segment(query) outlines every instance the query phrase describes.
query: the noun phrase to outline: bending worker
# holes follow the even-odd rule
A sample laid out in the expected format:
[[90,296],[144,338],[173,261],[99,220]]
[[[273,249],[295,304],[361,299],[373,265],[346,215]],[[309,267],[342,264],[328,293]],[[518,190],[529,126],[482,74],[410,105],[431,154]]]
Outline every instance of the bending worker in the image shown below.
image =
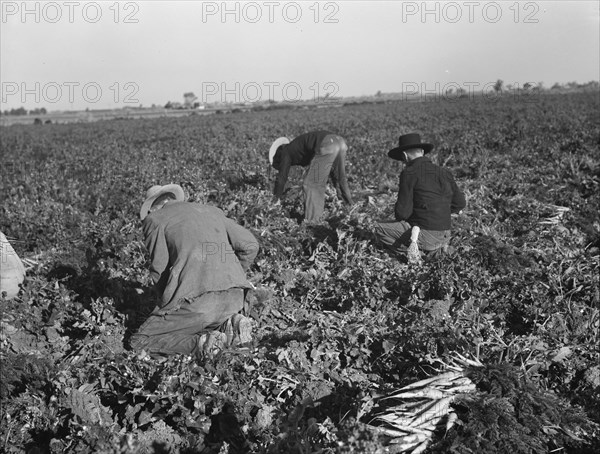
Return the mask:
[[279,199],[283,198],[291,166],[298,166],[309,167],[305,173],[303,185],[304,203],[304,221],[319,221],[323,214],[327,181],[330,174],[338,197],[342,199],[345,204],[352,205],[353,201],[348,185],[345,167],[346,154],[348,147],[344,139],[337,135],[325,130],[320,130],[301,134],[291,141],[286,137],[281,137],[275,140],[270,148],[269,155],[270,164],[278,171],[274,192],[275,197]]

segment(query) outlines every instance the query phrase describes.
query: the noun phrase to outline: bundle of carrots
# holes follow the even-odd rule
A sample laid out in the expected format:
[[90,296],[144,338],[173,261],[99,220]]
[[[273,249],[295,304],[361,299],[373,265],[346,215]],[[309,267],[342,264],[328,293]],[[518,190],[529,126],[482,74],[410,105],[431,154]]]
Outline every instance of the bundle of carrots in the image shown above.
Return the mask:
[[417,454],[422,453],[433,439],[434,432],[443,428],[447,432],[455,423],[457,416],[450,405],[458,394],[474,392],[476,386],[464,373],[466,367],[480,367],[484,366],[478,361],[469,359],[457,353],[451,364],[445,364],[449,371],[408,385],[386,396],[379,399],[378,406],[386,408],[375,414],[369,424],[370,429],[393,438],[390,443],[396,444],[394,452]]

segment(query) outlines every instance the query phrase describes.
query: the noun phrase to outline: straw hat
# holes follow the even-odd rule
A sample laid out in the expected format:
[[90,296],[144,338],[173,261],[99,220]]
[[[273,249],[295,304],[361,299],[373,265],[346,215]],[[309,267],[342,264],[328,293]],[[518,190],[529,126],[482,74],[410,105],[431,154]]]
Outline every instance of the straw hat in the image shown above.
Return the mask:
[[4,234],[0,231],[0,294],[5,291],[7,294],[7,298],[11,298],[17,295],[19,291],[19,285],[23,282],[25,275],[25,269],[23,264]]
[[157,198],[164,194],[169,193],[174,195],[176,201],[184,201],[185,197],[183,189],[179,185],[175,184],[168,184],[163,186],[159,185],[152,186],[147,192],[145,201],[144,201],[140,210],[140,215],[141,221],[147,216],[152,205]]
[[280,137],[274,141],[271,146],[269,152],[269,160],[272,165],[273,163],[274,155],[275,155],[278,148],[282,145],[289,144],[290,140],[286,137]]

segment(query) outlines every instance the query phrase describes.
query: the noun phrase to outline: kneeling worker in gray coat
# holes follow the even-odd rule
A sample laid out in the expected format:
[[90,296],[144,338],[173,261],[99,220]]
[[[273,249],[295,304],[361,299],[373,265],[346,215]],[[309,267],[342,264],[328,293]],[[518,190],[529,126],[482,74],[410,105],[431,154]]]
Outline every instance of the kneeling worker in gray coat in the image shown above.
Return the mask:
[[132,348],[154,354],[166,355],[175,353],[200,355],[209,354],[227,344],[241,344],[251,341],[252,321],[240,313],[244,306],[245,290],[252,288],[245,274],[257,255],[259,247],[256,239],[250,232],[225,216],[219,208],[184,201],[184,193],[180,185],[171,185],[150,187],[140,212],[145,244],[150,256],[150,275],[161,298],[159,304],[131,340]]

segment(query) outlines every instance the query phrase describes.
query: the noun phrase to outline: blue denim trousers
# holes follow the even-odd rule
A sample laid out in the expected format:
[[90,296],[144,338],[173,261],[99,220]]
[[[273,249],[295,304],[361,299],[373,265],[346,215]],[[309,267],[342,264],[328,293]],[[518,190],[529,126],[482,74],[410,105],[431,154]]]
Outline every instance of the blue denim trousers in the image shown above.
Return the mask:
[[[385,221],[376,224],[375,233],[383,245],[397,252],[402,252],[409,246],[412,226],[407,221]],[[419,234],[418,245],[421,250],[426,251],[434,251],[448,246],[451,236],[451,230],[437,231],[421,229]]]
[[348,186],[345,171],[345,158],[348,147],[345,141],[342,137],[335,135],[326,135],[318,148],[304,176],[303,188],[305,207],[304,217],[306,221],[314,221],[318,220],[323,216],[324,208],[326,187],[330,173],[332,173],[334,186],[338,195],[347,203],[353,203]]

